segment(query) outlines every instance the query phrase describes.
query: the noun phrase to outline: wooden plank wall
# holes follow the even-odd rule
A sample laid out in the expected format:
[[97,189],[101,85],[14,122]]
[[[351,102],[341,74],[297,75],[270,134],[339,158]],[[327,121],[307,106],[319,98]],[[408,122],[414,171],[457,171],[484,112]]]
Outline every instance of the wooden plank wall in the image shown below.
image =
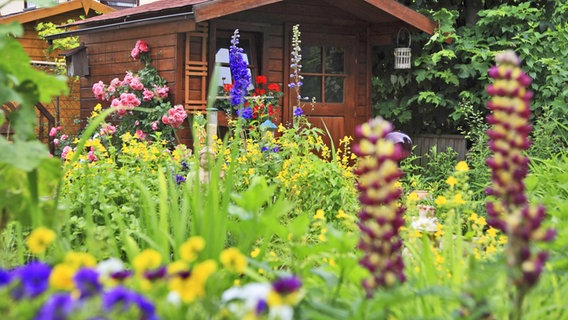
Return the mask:
[[456,161],[465,160],[467,149],[466,139],[460,135],[445,135],[424,134],[413,136],[411,138],[415,147],[413,153],[418,156],[420,156],[419,165],[423,166],[427,164],[427,158],[423,156],[428,153],[433,146],[436,146],[437,152],[445,152],[449,148],[451,148],[458,153]]
[[[179,91],[176,85],[179,78],[175,73],[184,71],[179,70],[179,61],[183,61],[183,56],[179,56],[178,46],[184,44],[179,41],[178,33],[193,31],[195,24],[190,21],[178,22],[180,21],[130,28],[82,35],[80,40],[86,44],[90,68],[90,76],[81,78],[81,117],[88,117],[96,104],[100,102],[92,95],[92,85],[100,80],[107,84],[114,78],[122,79],[128,71],[136,72],[144,67],[142,63],[131,58],[130,53],[137,40],[144,40],[149,44],[152,61],[152,66],[157,69],[159,75],[165,79],[170,89],[170,99],[173,104],[183,103],[184,96],[177,97]],[[110,103],[105,101],[105,106]]]

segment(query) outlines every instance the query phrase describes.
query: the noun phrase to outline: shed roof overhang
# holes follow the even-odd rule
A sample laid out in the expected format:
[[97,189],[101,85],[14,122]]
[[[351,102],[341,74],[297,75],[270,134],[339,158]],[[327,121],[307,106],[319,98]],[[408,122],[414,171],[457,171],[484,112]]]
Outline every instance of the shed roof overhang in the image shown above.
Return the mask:
[[40,8],[35,9],[0,17],[0,23],[8,23],[16,21],[22,24],[47,18],[80,9],[83,9],[84,14],[88,14],[93,10],[105,14],[113,12],[117,10],[93,0],[72,0],[72,1],[60,3],[52,7]]
[[[160,0],[143,5],[113,12],[68,24],[64,27],[79,27],[79,29],[45,37],[49,40],[82,34],[148,23],[155,23],[173,19],[187,19],[191,17],[195,22],[206,21],[272,4],[284,2],[285,0]],[[393,0],[362,0],[358,1],[332,0],[323,0],[362,19],[374,23],[385,23],[385,21],[402,21],[410,26],[429,34],[433,34],[437,26],[435,22],[427,17]]]

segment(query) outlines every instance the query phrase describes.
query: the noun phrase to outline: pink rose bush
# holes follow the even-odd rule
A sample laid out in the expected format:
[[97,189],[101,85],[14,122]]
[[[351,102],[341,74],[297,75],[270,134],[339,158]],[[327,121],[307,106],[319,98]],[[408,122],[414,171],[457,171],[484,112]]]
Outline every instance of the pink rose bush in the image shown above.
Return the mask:
[[162,121],[164,124],[172,126],[174,128],[179,128],[187,117],[187,113],[185,111],[183,106],[181,105],[176,105],[175,107],[169,110],[168,110],[167,114],[162,117]]
[[[150,48],[144,40],[138,40],[131,52],[131,58],[144,62],[144,67],[137,72],[127,71],[122,79],[117,77],[111,80],[108,84],[103,81],[99,81],[93,84],[92,89],[94,97],[101,101],[102,104],[119,110],[111,116],[112,130],[101,129],[101,135],[110,136],[114,135],[118,137],[127,132],[138,137],[150,140],[157,138],[159,133],[159,138],[173,144],[174,134],[173,130],[180,128],[187,117],[186,113],[182,105],[173,107],[169,99],[169,88],[164,80],[150,64]],[[144,112],[140,112],[141,108]]]

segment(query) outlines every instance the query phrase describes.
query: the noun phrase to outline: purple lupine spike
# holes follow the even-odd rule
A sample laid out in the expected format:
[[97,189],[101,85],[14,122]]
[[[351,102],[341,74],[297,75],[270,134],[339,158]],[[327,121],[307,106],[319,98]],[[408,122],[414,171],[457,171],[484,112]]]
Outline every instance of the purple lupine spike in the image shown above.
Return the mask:
[[402,241],[399,234],[400,226],[404,224],[403,214],[406,209],[396,206],[403,192],[396,185],[397,180],[403,175],[398,165],[402,152],[392,141],[385,138],[392,130],[392,125],[383,119],[378,117],[363,124],[356,129],[356,135],[361,141],[353,147],[353,152],[361,159],[355,172],[358,176],[357,188],[360,192],[359,199],[361,206],[358,224],[361,234],[357,247],[365,254],[359,263],[372,273],[362,284],[368,297],[372,297],[374,291],[381,287],[391,287],[398,282],[405,282],[404,267],[401,256]]
[[[531,250],[531,243],[538,241],[549,242],[555,237],[554,229],[543,229],[542,224],[547,214],[543,206],[533,206],[529,204],[523,180],[528,174],[529,158],[523,154],[530,146],[529,134],[532,129],[528,121],[531,115],[530,102],[534,94],[526,88],[532,83],[530,77],[519,66],[521,61],[513,51],[506,51],[496,56],[497,66],[491,67],[488,72],[489,77],[494,79],[494,83],[487,86],[487,92],[493,97],[487,105],[491,113],[486,119],[491,126],[487,133],[490,139],[489,144],[492,155],[486,162],[491,171],[492,185],[486,190],[488,195],[492,197],[486,204],[489,225],[504,232],[508,237],[505,253],[507,257],[509,284],[517,288],[515,294],[522,298],[537,281],[548,256],[544,251],[535,254]],[[515,305],[512,312],[516,313],[514,318],[520,318],[522,299],[514,299]]]

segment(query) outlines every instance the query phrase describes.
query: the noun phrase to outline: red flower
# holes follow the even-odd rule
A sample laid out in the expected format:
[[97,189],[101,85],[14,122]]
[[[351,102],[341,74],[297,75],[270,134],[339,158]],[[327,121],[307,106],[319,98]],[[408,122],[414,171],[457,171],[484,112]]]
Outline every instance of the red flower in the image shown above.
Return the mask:
[[256,83],[259,85],[263,85],[267,83],[267,79],[266,76],[264,76],[260,75],[256,77]]
[[149,52],[149,48],[147,42],[143,40],[138,40],[136,44],[137,47],[140,52]]
[[268,114],[270,117],[274,116],[275,113],[274,108],[272,104],[271,103],[268,107]]
[[255,88],[255,92],[254,95],[258,96],[263,95],[267,92],[266,91],[265,89],[261,89],[257,88],[256,90]]
[[224,87],[223,88],[224,92],[230,92],[233,86],[233,84],[229,83],[228,84],[224,84]]
[[268,85],[268,89],[269,91],[280,92],[280,88],[278,84],[276,83],[272,83]]
[[131,52],[131,57],[137,60],[138,59],[140,58],[140,53],[145,53],[149,52],[149,48],[147,42],[143,40],[138,40],[135,45]]

